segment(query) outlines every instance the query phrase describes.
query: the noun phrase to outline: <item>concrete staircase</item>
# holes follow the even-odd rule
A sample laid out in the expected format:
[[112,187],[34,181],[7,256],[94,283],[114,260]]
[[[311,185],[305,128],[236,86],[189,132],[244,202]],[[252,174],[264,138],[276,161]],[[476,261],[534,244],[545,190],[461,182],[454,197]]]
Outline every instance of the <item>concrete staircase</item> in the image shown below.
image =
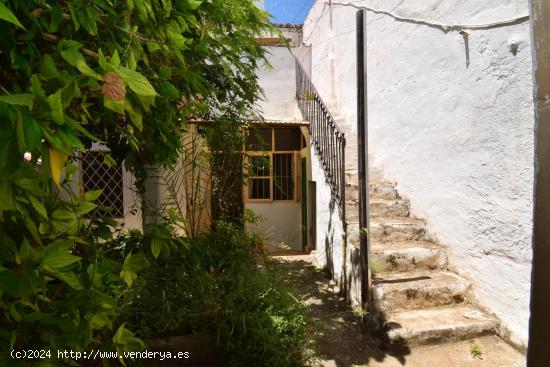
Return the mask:
[[[396,189],[396,183],[382,179],[376,171],[370,172],[374,178],[370,181],[371,267],[373,274],[373,285],[372,294],[374,310],[369,315],[381,329],[388,343],[405,343],[410,345],[469,339],[496,332],[498,325],[497,320],[481,311],[474,305],[471,293],[472,284],[467,280],[448,270],[448,256],[447,249],[430,238],[424,220],[410,217],[410,202],[400,196]],[[359,237],[353,230],[358,221],[357,186],[351,179],[347,186],[348,229],[348,243],[351,249],[358,247]]]
[[[499,326],[497,320],[476,307],[471,293],[472,283],[448,270],[448,253],[445,247],[437,243],[430,237],[425,220],[411,217],[409,200],[402,198],[396,188],[396,183],[385,179],[384,170],[375,164],[373,157],[369,155],[369,181],[371,256],[371,267],[373,271],[372,308],[369,312],[369,317],[382,331],[387,343],[412,345],[471,339],[487,334],[495,334]],[[343,116],[333,115],[335,122],[346,136],[345,157],[345,208],[346,236],[342,277],[338,281],[339,288],[345,292],[353,307],[361,307],[361,271],[360,238],[358,198],[358,156],[356,132],[346,123]],[[337,106],[329,106],[329,111],[338,111]]]

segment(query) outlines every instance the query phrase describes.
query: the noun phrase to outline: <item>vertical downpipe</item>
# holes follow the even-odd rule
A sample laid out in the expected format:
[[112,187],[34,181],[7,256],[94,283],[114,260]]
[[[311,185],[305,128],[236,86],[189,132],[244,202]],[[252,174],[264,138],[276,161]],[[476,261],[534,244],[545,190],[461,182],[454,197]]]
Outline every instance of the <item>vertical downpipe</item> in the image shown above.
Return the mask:
[[543,367],[549,365],[548,345],[550,340],[550,223],[550,96],[550,3],[546,0],[530,0],[531,20],[531,32],[533,52],[533,72],[535,115],[535,171],[533,233],[533,259],[531,291],[529,343],[527,363],[528,367]]
[[[357,131],[358,141],[359,209],[360,247],[361,269],[361,301],[364,309],[368,310],[370,305],[371,277],[371,271],[369,262],[370,248],[370,228],[368,211],[369,207],[368,188],[369,184],[368,179],[368,125],[367,102],[367,63],[366,56],[367,52],[366,15],[366,10],[359,10],[357,13]],[[363,229],[367,230],[366,234]]]

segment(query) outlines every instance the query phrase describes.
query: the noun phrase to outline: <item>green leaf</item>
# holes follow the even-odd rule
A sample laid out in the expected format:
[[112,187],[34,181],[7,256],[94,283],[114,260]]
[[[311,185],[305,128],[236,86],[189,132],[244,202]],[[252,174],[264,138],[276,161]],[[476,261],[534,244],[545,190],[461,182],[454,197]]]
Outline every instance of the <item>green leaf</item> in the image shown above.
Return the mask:
[[22,29],[26,29],[19,21],[10,9],[6,7],[5,3],[0,2],[0,19],[2,19],[16,25]]
[[26,227],[29,232],[34,240],[38,243],[42,243],[38,230],[37,226],[31,218],[30,216],[25,216],[24,220],[25,224]]
[[161,81],[159,84],[159,91],[161,96],[171,99],[176,99],[180,97],[180,94],[178,89],[168,81]]
[[26,239],[25,240],[24,238],[22,246],[21,244],[20,255],[22,260],[25,261],[32,261],[36,253],[36,251],[31,247]]
[[138,277],[137,272],[138,273],[148,265],[148,262],[146,258],[143,254],[138,254],[134,255],[130,252],[126,257],[120,275],[123,280],[124,280],[128,287],[131,287],[134,281]]
[[124,114],[125,106],[125,102],[124,100],[120,101],[116,101],[112,99],[105,96],[104,96],[103,100],[104,104],[103,102],[104,107],[115,112],[119,114]]
[[87,64],[84,57],[80,52],[80,48],[82,47],[82,44],[78,42],[70,40],[61,40],[58,44],[59,51],[64,60],[68,62],[71,65],[75,67],[83,74],[94,78],[98,80],[103,80],[102,76],[91,69]]
[[16,186],[26,191],[31,192],[35,194],[39,193],[41,190],[36,181],[33,180],[29,178],[24,177],[14,180],[13,182]]
[[33,94],[38,97],[46,99],[46,95],[41,83],[41,82],[37,74],[33,74],[31,77],[31,87],[30,89]]
[[72,220],[76,218],[76,214],[72,211],[61,209],[57,209],[52,213],[52,217],[57,220],[62,221],[68,221]]
[[142,116],[141,112],[136,110],[128,99],[126,99],[125,102],[124,107],[125,109],[128,113],[132,122],[136,128],[140,131],[142,131],[143,127]]
[[106,327],[110,329],[112,328],[112,322],[110,318],[103,313],[95,313],[89,320],[90,326],[93,330],[102,329]]
[[72,288],[76,290],[80,290],[84,289],[79,279],[75,273],[70,271],[61,271],[53,270],[52,275],[61,280],[71,287]]
[[101,49],[99,49],[98,54],[98,61],[102,71],[110,71],[113,69],[111,65],[108,63]]
[[[139,339],[135,337],[133,333],[125,328],[124,322],[118,329],[113,338],[113,342],[117,347],[118,350],[131,351],[136,351],[140,350],[144,347],[144,343]],[[123,354],[119,353],[121,359]]]
[[161,239],[156,237],[152,239],[151,244],[151,251],[155,258],[159,255],[161,251],[164,246],[164,241]]
[[35,97],[31,94],[24,93],[26,94],[19,94],[1,95],[0,98],[0,103],[3,103],[13,105],[18,105],[25,106],[32,109],[34,98]]
[[51,269],[58,269],[63,268],[80,261],[80,257],[70,254],[67,248],[71,244],[59,242],[57,242],[49,245],[43,249],[42,254],[42,265],[46,266]]
[[55,4],[51,6],[51,12],[50,10],[51,15],[50,24],[48,28],[48,32],[53,33],[57,32],[57,31],[62,20],[62,8]]
[[164,17],[167,18],[169,17],[172,10],[172,1],[170,0],[162,0],[162,4],[164,9]]
[[36,197],[31,195],[30,197],[29,195],[29,200],[34,209],[45,219],[48,220],[48,216],[47,211],[45,207]]
[[192,10],[196,10],[203,2],[202,0],[186,0],[186,2],[188,6],[188,8]]
[[60,127],[58,131],[58,135],[61,139],[66,147],[76,148],[80,150],[84,150],[84,146],[80,140],[75,134],[75,132],[71,130],[66,126],[65,125]]
[[120,58],[118,52],[115,50],[110,60],[111,65],[116,68],[119,68],[120,64]]
[[76,31],[78,31],[80,28],[80,24],[78,20],[78,15],[76,10],[74,6],[74,3],[70,2],[69,1],[68,6],[69,10],[71,14],[71,18],[73,22]]
[[12,190],[10,185],[6,182],[4,182],[0,180],[0,215],[3,210],[10,210],[14,209],[13,202]]
[[121,67],[117,72],[122,79],[126,82],[132,91],[141,96],[154,96],[157,94],[153,87],[147,79],[140,73],[129,69],[125,67]]
[[35,118],[29,113],[24,110],[22,114],[24,137],[26,146],[28,150],[32,151],[36,149],[40,146],[43,135],[43,130]]
[[154,106],[155,97],[153,96],[146,96],[138,95],[138,99],[140,100],[142,106],[144,107],[145,111],[150,112],[150,108],[153,104]]
[[92,202],[99,198],[103,192],[103,190],[93,190],[91,191],[87,191],[84,196],[84,199],[89,202]]
[[93,203],[84,201],[79,204],[78,209],[79,214],[84,215],[82,214],[86,214],[97,208],[97,205]]
[[61,96],[62,90],[58,88],[57,92],[47,97],[48,102],[51,111],[50,116],[53,121],[60,125],[64,124],[64,115]]

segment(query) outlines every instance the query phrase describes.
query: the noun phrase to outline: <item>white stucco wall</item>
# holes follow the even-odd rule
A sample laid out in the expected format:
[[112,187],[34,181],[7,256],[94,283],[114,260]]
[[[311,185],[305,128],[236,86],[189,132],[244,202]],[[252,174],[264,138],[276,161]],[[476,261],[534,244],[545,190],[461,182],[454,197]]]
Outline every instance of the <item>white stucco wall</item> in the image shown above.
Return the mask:
[[269,53],[268,60],[271,66],[263,66],[257,73],[260,85],[264,91],[264,100],[258,103],[259,110],[262,114],[264,119],[269,120],[298,121],[303,119],[297,105],[295,98],[295,69],[294,58],[287,47],[267,47]]
[[[476,295],[480,303],[496,314],[511,332],[513,341],[525,345],[528,337],[531,254],[533,165],[533,113],[529,25],[525,23],[482,30],[469,30],[468,51],[459,32],[444,32],[436,28],[395,19],[387,15],[368,12],[368,89],[369,149],[375,153],[377,163],[384,166],[387,178],[397,179],[400,193],[411,199],[413,214],[427,219],[432,233],[452,249],[451,261],[458,270],[474,280]],[[325,101],[336,109],[346,130],[355,132],[356,94],[355,8],[341,5],[347,0],[333,1],[332,9],[325,0],[317,0],[304,25],[304,41],[311,49],[311,70],[314,83]],[[407,2],[400,0],[358,0],[354,4],[394,13],[400,17],[446,24],[480,24],[497,22],[528,14],[527,0],[423,0]],[[509,51],[512,40],[519,43],[517,55]]]
[[246,208],[254,211],[260,218],[259,222],[252,227],[263,234],[269,245],[269,250],[283,250],[287,249],[298,250],[302,250],[301,237],[301,202],[278,202],[274,201],[269,203],[245,203]]
[[318,157],[315,152],[314,148],[310,147],[311,175],[311,180],[316,181],[316,249],[315,253],[316,257],[316,264],[321,267],[326,267],[332,274],[335,280],[340,281],[343,269],[343,228],[338,207],[335,201],[332,201],[331,190]]

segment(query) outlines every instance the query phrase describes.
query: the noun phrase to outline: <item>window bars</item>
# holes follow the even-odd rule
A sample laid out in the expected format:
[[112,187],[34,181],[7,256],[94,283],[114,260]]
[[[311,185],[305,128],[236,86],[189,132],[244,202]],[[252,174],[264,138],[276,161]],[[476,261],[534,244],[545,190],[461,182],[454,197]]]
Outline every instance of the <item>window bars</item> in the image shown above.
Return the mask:
[[299,108],[305,120],[309,121],[309,129],[313,146],[314,146],[319,157],[328,182],[331,188],[332,194],[339,206],[342,218],[345,218],[345,146],[346,142],[344,133],[340,131],[333,117],[298,60],[296,58],[296,96]]
[[124,218],[123,187],[123,182],[122,167],[119,165],[108,165],[104,163],[104,153],[97,151],[91,151],[82,154],[82,175],[83,187],[85,192],[95,190],[104,190],[97,201],[102,212],[106,215],[117,218]]

